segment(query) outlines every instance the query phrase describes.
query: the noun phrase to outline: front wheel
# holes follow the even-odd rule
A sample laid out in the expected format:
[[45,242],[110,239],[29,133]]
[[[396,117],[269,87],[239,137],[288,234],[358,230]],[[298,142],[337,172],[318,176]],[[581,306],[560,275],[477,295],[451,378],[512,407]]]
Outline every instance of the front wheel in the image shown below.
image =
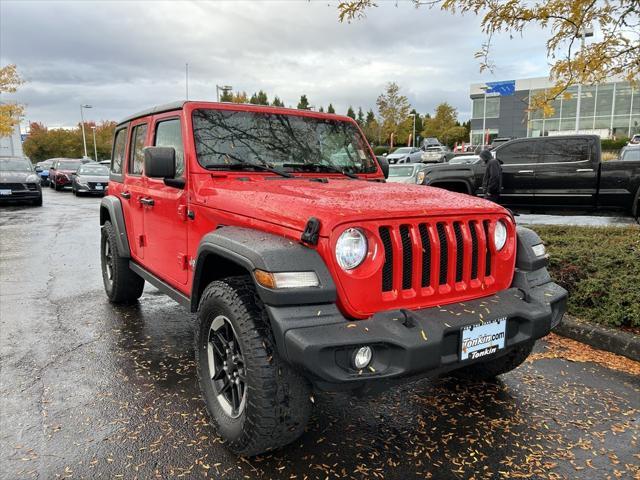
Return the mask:
[[142,294],[144,286],[144,279],[131,270],[129,266],[129,259],[122,256],[118,249],[116,233],[114,228],[110,221],[106,221],[101,230],[101,262],[103,281],[106,293],[110,301],[114,303],[128,303],[137,300]]
[[530,341],[514,347],[506,354],[500,357],[477,363],[462,368],[454,372],[453,375],[461,378],[473,380],[493,380],[498,376],[513,370],[522,364],[530,354],[535,344],[535,341]]
[[200,302],[195,344],[197,370],[200,387],[213,425],[232,451],[240,455],[253,456],[285,445],[297,439],[304,431],[310,412],[310,387],[307,381],[279,358],[272,337],[266,313],[250,277],[234,277],[210,283],[204,291]]
[[634,219],[639,220],[640,220],[640,187],[639,187],[634,200],[633,205],[632,203],[631,213]]

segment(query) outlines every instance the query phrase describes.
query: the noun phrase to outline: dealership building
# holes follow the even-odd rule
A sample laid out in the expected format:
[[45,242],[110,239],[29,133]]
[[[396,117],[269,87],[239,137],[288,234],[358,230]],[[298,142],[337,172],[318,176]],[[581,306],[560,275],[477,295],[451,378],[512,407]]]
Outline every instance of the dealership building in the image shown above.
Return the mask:
[[[554,109],[553,115],[545,118],[541,111],[529,111],[530,99],[553,85],[547,77],[471,84],[470,97],[472,102],[471,139],[472,144],[482,144],[483,132],[491,139],[498,137],[509,137],[513,138],[581,133],[596,134],[604,138],[616,138],[629,137],[640,132],[640,90],[638,85],[633,86],[628,82],[612,80],[595,86],[571,86],[566,93],[551,103]],[[579,103],[578,91],[581,91]],[[578,103],[580,107],[577,115]]]

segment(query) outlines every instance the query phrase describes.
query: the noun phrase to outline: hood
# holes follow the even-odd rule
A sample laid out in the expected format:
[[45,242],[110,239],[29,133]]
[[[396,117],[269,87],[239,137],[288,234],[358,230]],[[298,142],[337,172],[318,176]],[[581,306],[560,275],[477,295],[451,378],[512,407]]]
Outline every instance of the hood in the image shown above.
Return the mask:
[[302,232],[309,218],[316,217],[321,221],[321,235],[328,236],[333,229],[343,223],[355,224],[362,221],[398,218],[425,217],[430,215],[497,213],[506,211],[497,204],[467,195],[415,184],[385,183],[334,177],[330,177],[327,183],[312,181],[307,177],[284,179],[269,177],[237,179],[240,177],[225,176],[218,178],[207,175],[195,175],[194,198],[196,202],[211,205],[215,208],[239,215],[284,226]]
[[0,174],[0,183],[27,183],[27,178],[32,177],[29,183],[34,183],[39,182],[39,178],[37,174],[33,172],[2,171]]
[[388,183],[396,183],[411,184],[415,184],[416,182],[416,178],[413,174],[412,176],[393,177],[389,177],[387,180]]
[[87,182],[108,183],[109,179],[109,175],[77,175],[76,178],[85,182]]

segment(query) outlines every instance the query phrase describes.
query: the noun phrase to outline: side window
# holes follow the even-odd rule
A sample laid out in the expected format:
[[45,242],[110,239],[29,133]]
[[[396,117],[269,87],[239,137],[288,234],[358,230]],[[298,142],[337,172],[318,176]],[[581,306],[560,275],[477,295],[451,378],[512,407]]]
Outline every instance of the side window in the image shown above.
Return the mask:
[[155,146],[174,147],[176,154],[176,178],[182,177],[184,172],[184,151],[181,133],[180,119],[172,119],[157,123],[155,135]]
[[534,155],[535,151],[535,142],[531,141],[522,141],[518,142],[514,142],[506,145],[496,151],[496,155],[499,160],[505,164],[522,164],[535,163],[535,159]]
[[115,135],[111,166],[111,172],[116,174],[120,174],[122,173],[125,155],[125,151],[127,134],[128,128],[124,128],[117,131]]
[[134,175],[141,175],[143,170],[144,158],[143,150],[147,131],[147,124],[141,124],[134,127],[131,141],[128,173]]
[[582,161],[590,159],[589,141],[586,139],[546,139],[543,150],[541,153],[541,161],[545,163],[556,163]]

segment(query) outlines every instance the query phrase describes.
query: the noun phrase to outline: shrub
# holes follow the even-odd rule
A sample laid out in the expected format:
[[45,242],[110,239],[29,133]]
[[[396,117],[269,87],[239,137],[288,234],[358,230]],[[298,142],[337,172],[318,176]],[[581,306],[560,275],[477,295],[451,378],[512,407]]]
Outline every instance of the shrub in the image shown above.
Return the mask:
[[536,226],[534,228],[544,241],[550,254],[550,273],[557,282],[569,291],[568,312],[577,317],[600,324],[612,326],[640,327],[640,230],[636,227],[574,227]]
[[381,155],[382,155],[385,153],[389,154],[389,147],[383,146],[377,146],[372,150],[374,150],[374,154],[378,156]]
[[616,151],[622,148],[628,143],[629,139],[627,138],[622,138],[618,139],[601,139],[601,147],[603,151],[609,150],[610,151]]

